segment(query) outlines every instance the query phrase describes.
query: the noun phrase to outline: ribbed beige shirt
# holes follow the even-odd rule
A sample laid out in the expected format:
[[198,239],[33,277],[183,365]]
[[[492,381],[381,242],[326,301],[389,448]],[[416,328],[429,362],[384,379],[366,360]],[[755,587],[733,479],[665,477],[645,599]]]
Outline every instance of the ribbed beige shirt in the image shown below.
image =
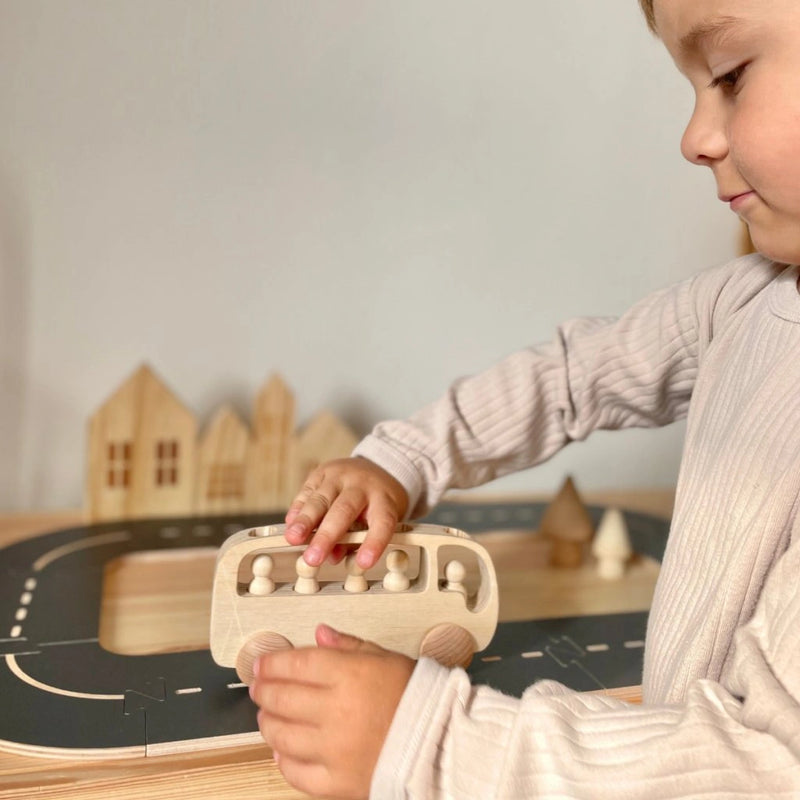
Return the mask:
[[643,707],[577,693],[549,681],[536,684],[519,700],[470,684],[464,671],[445,669],[425,658],[419,663],[397,711],[373,779],[373,798],[659,798],[800,797],[800,523],[797,512],[800,499],[800,298],[797,271],[751,255],[646,298],[619,319],[583,319],[564,324],[551,344],[518,352],[481,375],[457,381],[446,396],[408,420],[382,423],[355,451],[389,469],[406,485],[416,517],[436,503],[447,488],[472,486],[545,460],[570,441],[583,439],[594,430],[663,425],[688,414],[687,434],[671,531],[650,617],[645,654]]

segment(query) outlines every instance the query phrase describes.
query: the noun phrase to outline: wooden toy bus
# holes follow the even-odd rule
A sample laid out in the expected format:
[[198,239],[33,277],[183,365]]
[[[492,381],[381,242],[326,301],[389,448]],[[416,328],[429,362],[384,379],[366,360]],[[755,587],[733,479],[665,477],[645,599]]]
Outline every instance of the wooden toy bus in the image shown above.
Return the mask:
[[[282,648],[314,645],[314,631],[320,622],[414,658],[429,656],[448,666],[467,665],[475,652],[487,647],[497,627],[498,597],[496,574],[490,557],[483,547],[461,530],[426,524],[400,524],[381,560],[365,574],[356,564],[354,551],[341,564],[310,568],[301,557],[306,546],[289,545],[284,536],[285,525],[258,527],[237,532],[224,542],[217,556],[212,597],[210,641],[212,658],[221,666],[235,667],[242,682],[251,683],[253,661],[263,653]],[[355,550],[365,537],[366,530],[351,530],[341,542]]]

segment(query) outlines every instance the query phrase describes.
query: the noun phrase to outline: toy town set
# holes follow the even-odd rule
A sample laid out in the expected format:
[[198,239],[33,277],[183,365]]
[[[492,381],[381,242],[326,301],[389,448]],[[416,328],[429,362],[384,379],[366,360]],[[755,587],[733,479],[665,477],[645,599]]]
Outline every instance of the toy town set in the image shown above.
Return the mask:
[[[602,580],[621,579],[633,551],[660,560],[667,522],[648,515],[585,507],[569,478],[548,507],[527,503],[443,503],[421,524],[401,525],[385,555],[366,575],[351,559],[310,569],[301,558],[303,548],[285,543],[281,511],[313,464],[349,453],[356,437],[326,411],[299,433],[294,431],[294,397],[281,379],[273,376],[256,397],[253,432],[229,409],[221,409],[198,439],[196,419],[148,368],[141,367],[119,388],[90,420],[86,510],[92,524],[22,540],[0,550],[0,616],[0,687],[6,708],[0,718],[0,748],[26,754],[86,758],[154,755],[261,741],[246,687],[254,657],[273,648],[312,644],[314,626],[321,621],[413,656],[428,655],[450,665],[468,665],[473,679],[517,695],[538,678],[554,678],[583,691],[638,684],[646,612],[541,620],[518,619],[498,624],[498,584],[491,558],[481,543],[458,529],[479,533],[526,526],[531,541],[558,570],[576,569],[591,557]],[[202,587],[188,612],[210,606],[210,636],[153,650],[111,648],[103,634],[104,581],[124,562],[161,565],[167,572],[166,590],[149,598],[150,616],[137,616],[137,630],[158,626],[178,600],[180,582],[188,575]],[[363,531],[352,531],[347,541],[355,548],[363,538]]]

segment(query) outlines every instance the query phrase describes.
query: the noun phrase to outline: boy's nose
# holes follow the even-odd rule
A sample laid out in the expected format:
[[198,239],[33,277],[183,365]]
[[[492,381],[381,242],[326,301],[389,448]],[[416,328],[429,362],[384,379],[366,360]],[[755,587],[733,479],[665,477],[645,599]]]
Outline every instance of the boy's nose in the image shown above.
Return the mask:
[[724,158],[728,152],[728,144],[721,111],[710,104],[705,104],[699,99],[682,138],[681,145],[681,151],[684,157],[692,163],[699,165],[710,166],[715,162]]

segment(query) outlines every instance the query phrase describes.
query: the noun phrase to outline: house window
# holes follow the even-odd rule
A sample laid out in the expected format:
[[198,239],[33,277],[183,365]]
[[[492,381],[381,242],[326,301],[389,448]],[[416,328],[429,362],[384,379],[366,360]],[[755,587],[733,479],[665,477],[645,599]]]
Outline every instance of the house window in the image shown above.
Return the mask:
[[208,500],[234,499],[244,499],[244,470],[241,464],[214,464],[210,470],[207,494]]
[[156,448],[156,485],[161,487],[164,486],[175,486],[178,482],[178,472],[179,442],[176,440],[162,440],[157,443]]
[[132,444],[128,441],[109,443],[107,446],[107,483],[108,487],[117,488],[127,488],[130,484],[130,477],[132,453]]

